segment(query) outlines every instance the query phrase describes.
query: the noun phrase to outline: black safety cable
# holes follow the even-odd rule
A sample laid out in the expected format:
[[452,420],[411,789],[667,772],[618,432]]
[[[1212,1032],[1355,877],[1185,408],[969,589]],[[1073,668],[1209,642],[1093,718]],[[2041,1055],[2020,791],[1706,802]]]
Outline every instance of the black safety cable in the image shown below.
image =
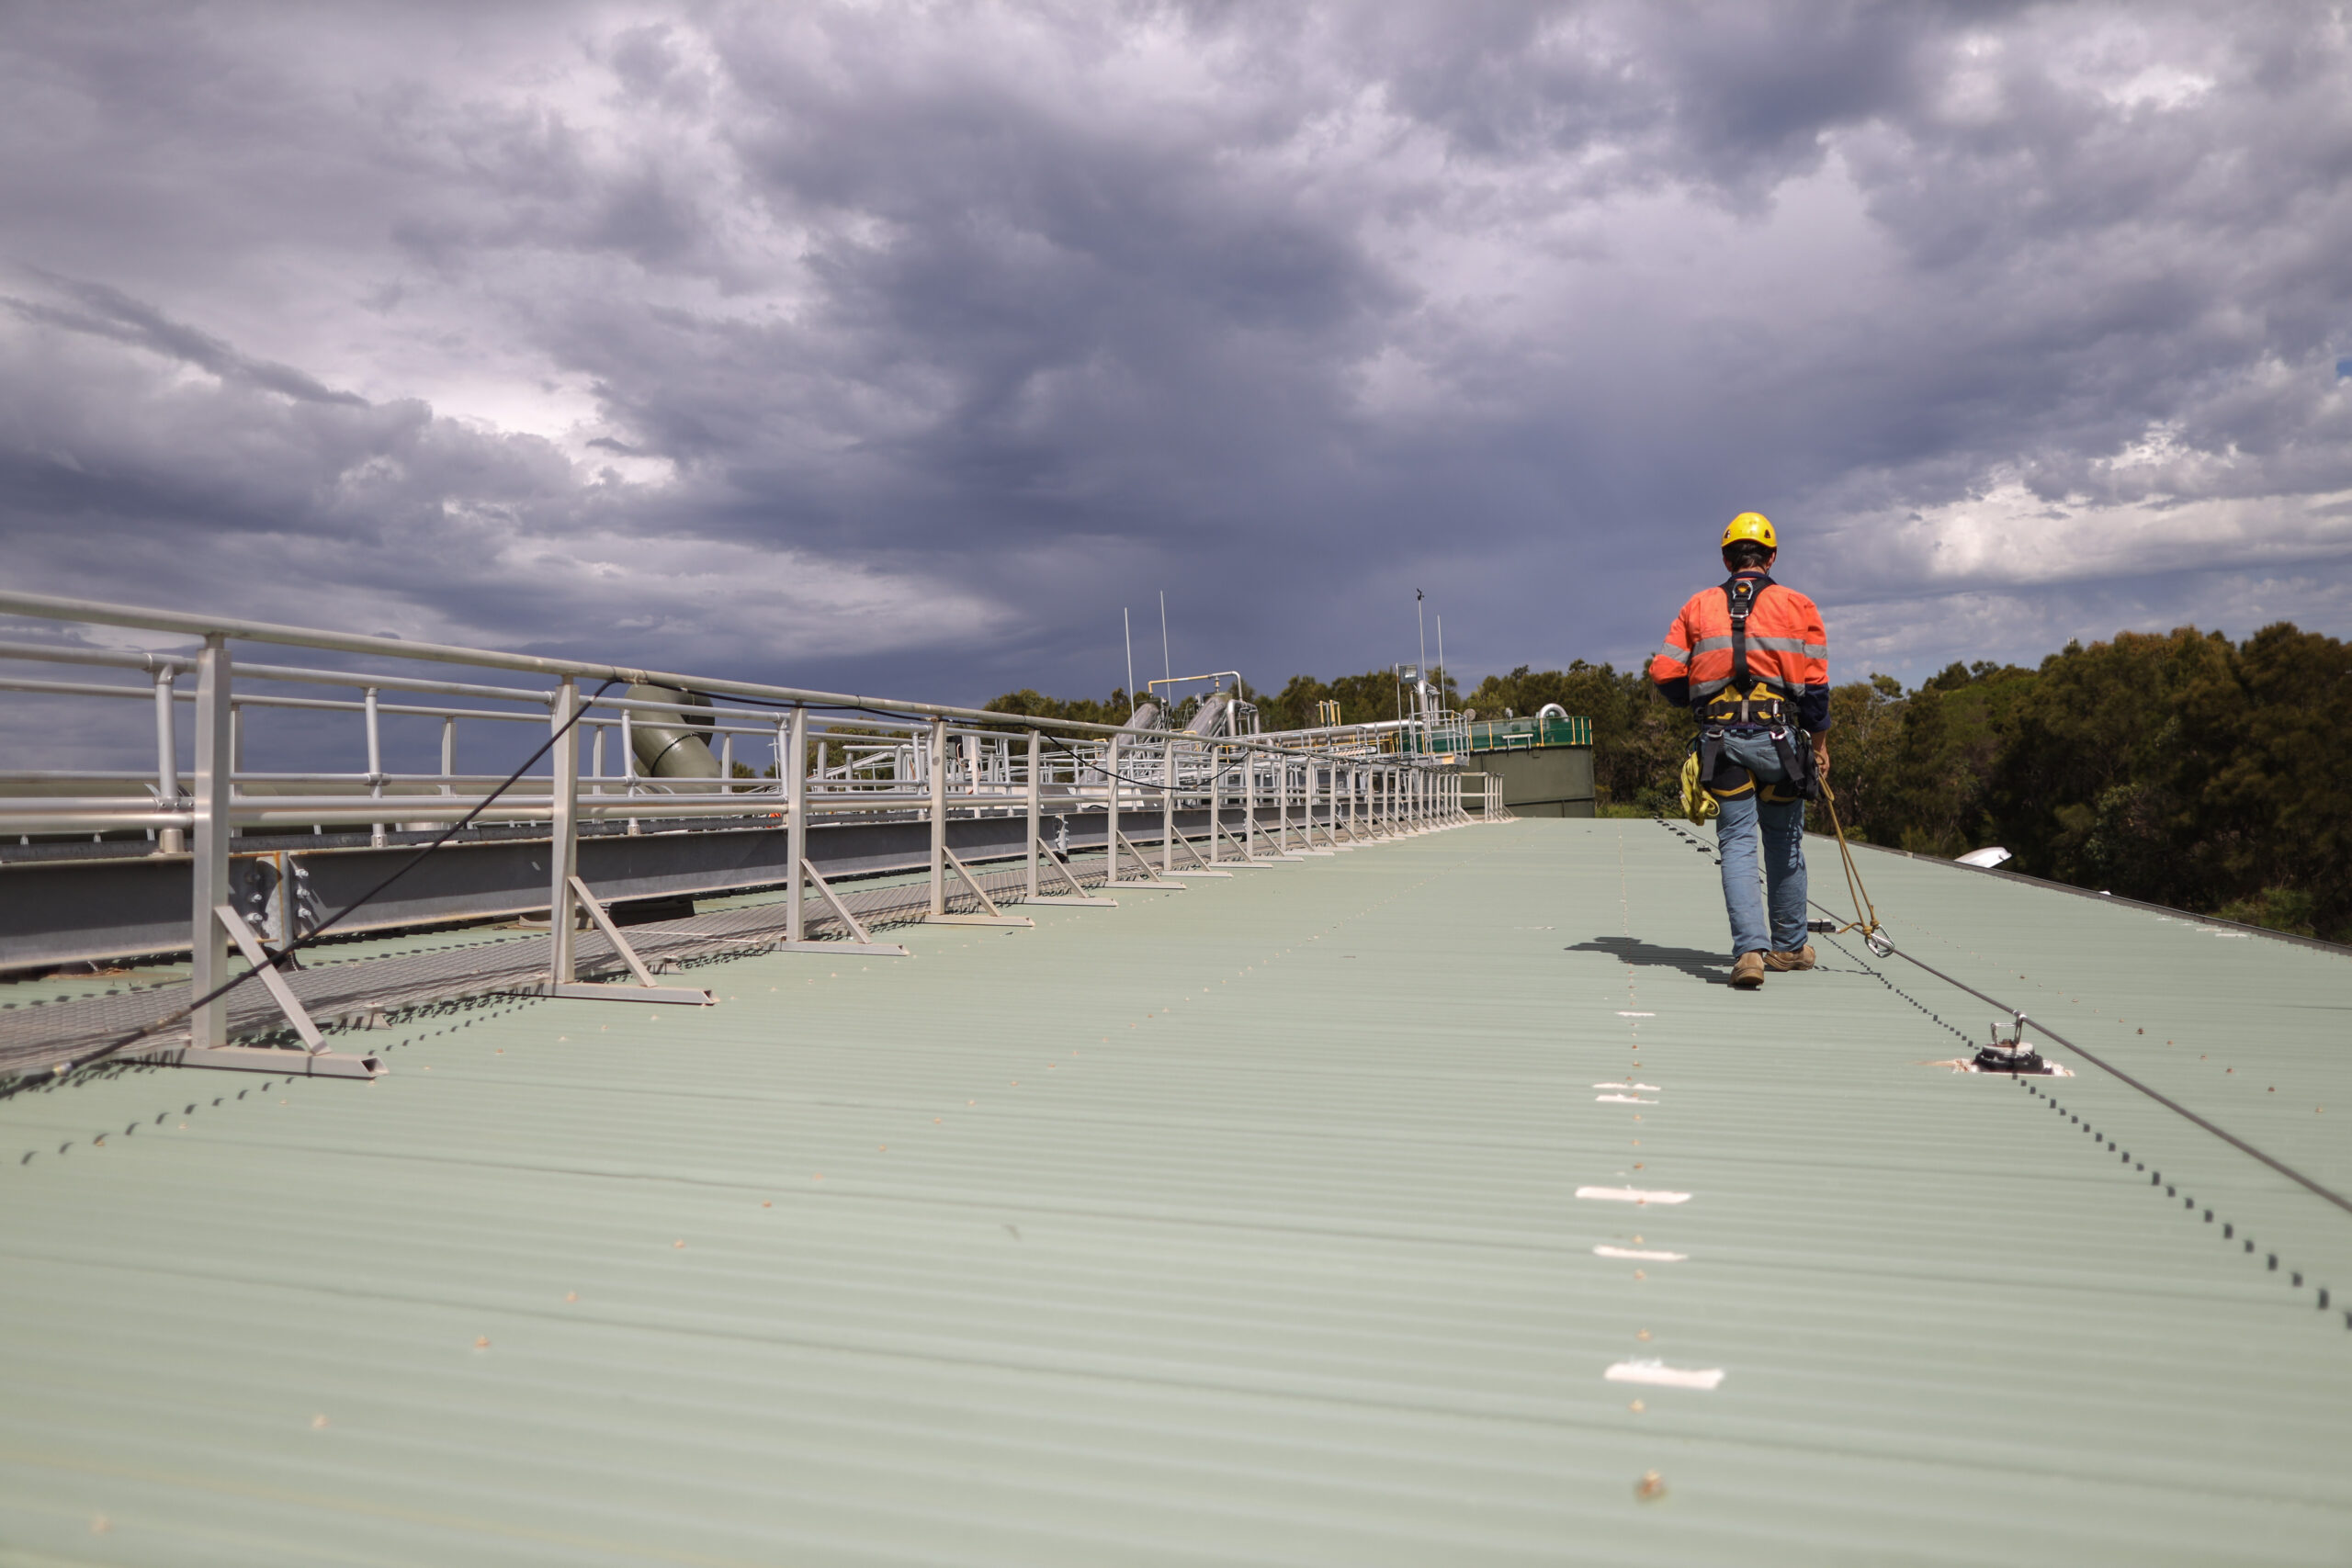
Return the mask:
[[[785,711],[804,707],[811,711],[857,713],[905,723],[905,716],[852,705],[805,704],[752,697],[727,696],[720,700],[770,709]],[[1039,730],[1040,739],[1090,769],[1139,788],[1165,788],[1165,781],[1138,779],[1114,773],[1101,763],[1092,761],[1069,747],[1057,737]],[[1209,782],[1218,781],[1247,764],[1239,760],[1219,770]],[[1027,716],[1005,715],[1006,722],[1011,723]],[[691,695],[711,695],[690,692]]]
[[[1066,745],[1057,738],[1039,731],[1041,739],[1091,771],[1102,773],[1107,776],[1143,788],[1170,788],[1165,781],[1137,779],[1114,773],[1102,763],[1092,761]],[[1211,784],[1245,765],[1241,761],[1228,764],[1212,776]]]
[[[803,702],[691,691],[686,691],[685,695],[704,698],[714,703],[721,702],[768,710],[787,712],[801,709],[812,712],[858,714],[886,720],[903,727],[908,721],[905,713],[876,709],[859,705]],[[694,723],[694,716],[686,715],[687,722]],[[707,716],[719,716],[715,709]]]
[[1971,996],[2012,1014],[2020,1026],[2030,1023],[2052,1040],[2208,1132],[2347,1213],[2352,1213],[2352,1201],[2291,1168],[2059,1033],[2050,1025],[1960,981],[1902,950],[1884,937],[1886,954],[1902,958]]
[[[1958,989],[2012,1016],[2021,1027],[2029,1022],[2050,1039],[2180,1116],[2346,1212],[2352,1213],[2352,1201],[2250,1144],[2058,1032],[2045,1021],[1950,976],[1901,949],[1877,927],[1873,919],[1866,931],[1866,945],[1881,957],[1899,957]],[[1831,910],[1808,897],[1807,904],[1835,922],[1840,919]],[[1865,930],[1860,919],[1840,929]]]
[[[269,967],[283,971],[299,952],[316,943],[343,920],[379,897],[457,837],[534,767],[585,716],[587,706],[617,682],[617,678],[610,678],[550,734],[545,742],[466,815],[363,894],[281,949],[262,948]],[[58,1076],[102,1062],[154,1032],[186,1021],[197,1010],[219,999],[260,973],[259,968],[249,968],[175,1012],[117,1039],[93,1052],[51,1067],[52,1074]]]
[[[892,720],[902,726],[906,724],[906,716],[852,705],[807,704],[751,697],[728,696],[718,699],[768,709],[785,711],[802,708],[816,712],[854,713]],[[1098,764],[1091,762],[1061,742],[1057,737],[1039,731],[1041,739],[1098,772],[1108,772]],[[1125,775],[1112,775],[1121,780],[1143,787],[1160,787],[1159,781],[1146,781],[1128,778]],[[1007,714],[1003,721],[1016,728],[1021,728],[1017,721],[1028,716]],[[1236,763],[1221,771],[1215,776],[1221,778],[1241,764]],[[688,694],[709,696],[709,694],[694,693]]]
[[[732,695],[720,696],[704,693],[686,694],[772,710],[787,711],[803,707],[812,712],[863,714],[905,725],[907,716],[854,705],[804,703]],[[1041,739],[1088,767],[1139,787],[1163,788],[1163,781],[1134,779],[1123,774],[1109,774],[1109,769],[1091,761],[1064,744],[1057,737],[1038,730]],[[1001,721],[1014,728],[1023,728],[1018,722],[1028,716],[1006,713]],[[1221,778],[1246,764],[1238,761],[1220,770],[1214,777]],[[1311,756],[1307,753],[1285,753],[1295,756]]]

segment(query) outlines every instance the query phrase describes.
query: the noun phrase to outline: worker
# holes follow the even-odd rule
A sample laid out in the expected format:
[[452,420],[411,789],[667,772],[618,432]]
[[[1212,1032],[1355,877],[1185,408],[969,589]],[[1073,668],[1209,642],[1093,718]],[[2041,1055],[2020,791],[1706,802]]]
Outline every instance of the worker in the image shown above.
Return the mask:
[[[1650,666],[1650,678],[1667,700],[1690,706],[1699,722],[1700,784],[1718,805],[1718,846],[1734,960],[1732,986],[1751,989],[1762,985],[1766,973],[1813,969],[1815,953],[1807,941],[1804,808],[1829,773],[1826,633],[1813,600],[1769,576],[1777,557],[1777,536],[1770,519],[1750,511],[1733,518],[1720,540],[1728,581],[1693,595],[1676,616]],[[1759,900],[1758,852],[1766,897]]]

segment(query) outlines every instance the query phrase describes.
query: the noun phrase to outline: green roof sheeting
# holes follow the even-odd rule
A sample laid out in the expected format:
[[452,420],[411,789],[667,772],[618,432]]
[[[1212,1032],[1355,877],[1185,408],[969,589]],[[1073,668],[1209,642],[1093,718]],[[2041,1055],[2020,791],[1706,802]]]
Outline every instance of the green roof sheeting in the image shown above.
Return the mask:
[[[716,1009],[543,1001],[451,1010],[356,1038],[391,1068],[374,1085],[154,1070],[0,1100],[0,1563],[1129,1564],[2344,1562],[2352,1529],[2352,1219],[2054,1046],[2082,1076],[2027,1088],[1932,1066],[1984,1038],[1989,1009],[1849,940],[1822,941],[1823,969],[1729,991],[1710,836],[1643,821],[1548,819],[1449,831],[1089,909],[1034,908],[1037,931],[905,927],[912,960],[775,954],[695,969]],[[1871,889],[1897,938],[2340,1191],[2352,1187],[2346,958],[1943,866],[1868,854]],[[1722,1371],[1713,1389],[1611,1381],[1612,1366],[1642,1377]],[[1815,892],[1832,903],[1837,873],[1815,841]],[[1690,1194],[1635,1205],[1579,1188]]]

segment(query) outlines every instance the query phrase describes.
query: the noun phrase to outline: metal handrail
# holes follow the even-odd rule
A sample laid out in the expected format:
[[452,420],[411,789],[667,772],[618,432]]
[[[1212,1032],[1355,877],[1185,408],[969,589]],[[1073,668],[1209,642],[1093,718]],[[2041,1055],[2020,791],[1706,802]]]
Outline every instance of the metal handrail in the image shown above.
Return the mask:
[[[159,854],[189,853],[194,872],[193,995],[203,996],[226,976],[227,939],[210,914],[227,899],[229,856],[241,831],[364,825],[379,846],[393,829],[461,822],[548,832],[553,940],[549,983],[560,994],[575,981],[569,934],[582,824],[667,824],[670,831],[752,826],[789,834],[791,941],[796,942],[807,829],[816,818],[901,815],[930,822],[932,916],[944,919],[952,863],[944,836],[949,817],[1027,815],[1028,897],[1035,897],[1040,814],[1114,813],[1114,825],[1159,815],[1163,872],[1176,872],[1175,813],[1209,811],[1208,863],[1228,838],[1250,855],[1269,838],[1286,854],[1294,839],[1362,841],[1465,822],[1462,773],[1417,735],[1407,750],[1395,726],[1340,727],[1291,735],[1198,736],[550,658],[17,592],[0,592],[0,612],[70,625],[122,626],[205,638],[194,655],[0,641],[0,659],[136,671],[149,678],[137,685],[0,677],[0,691],[78,700],[142,698],[154,707],[154,770],[54,768],[0,771],[0,832],[31,835],[144,833]],[[365,767],[253,771],[235,765],[248,710],[355,715]],[[232,641],[549,677],[552,690],[235,660]],[[457,769],[459,723],[555,726],[544,769],[517,777]],[[442,740],[438,772],[404,771],[386,763],[381,722],[438,720]],[[644,776],[638,749],[649,728],[675,753],[680,727],[701,744],[684,753],[691,776]],[[772,776],[734,777],[736,740],[773,742]],[[196,1010],[189,1027],[197,1049],[219,1046],[225,1018],[217,1000]],[[282,682],[356,691],[359,700],[254,690]],[[194,738],[194,766],[180,762],[181,714]],[[605,744],[618,731],[618,772],[605,769]],[[628,685],[678,693],[675,699],[629,696]],[[812,755],[831,747],[839,758],[812,767]]]

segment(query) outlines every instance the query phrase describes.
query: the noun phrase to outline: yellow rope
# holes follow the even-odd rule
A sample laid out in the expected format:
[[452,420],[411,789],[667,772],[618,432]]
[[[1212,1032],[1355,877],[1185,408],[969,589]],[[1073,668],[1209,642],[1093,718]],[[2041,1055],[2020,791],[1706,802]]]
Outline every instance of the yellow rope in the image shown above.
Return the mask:
[[1822,799],[1828,808],[1840,852],[1850,897],[1856,908],[1856,919],[1839,928],[1839,934],[1859,931],[1867,941],[1879,936],[1882,928],[1852,856],[1836,809],[1834,794],[1825,778],[1820,784]]

